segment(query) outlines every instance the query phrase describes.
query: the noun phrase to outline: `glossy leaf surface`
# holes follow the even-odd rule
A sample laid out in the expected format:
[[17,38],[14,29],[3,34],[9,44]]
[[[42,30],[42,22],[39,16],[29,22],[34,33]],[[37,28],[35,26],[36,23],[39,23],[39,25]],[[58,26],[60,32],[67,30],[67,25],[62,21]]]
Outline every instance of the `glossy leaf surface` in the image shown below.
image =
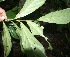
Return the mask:
[[16,30],[14,26],[8,26],[9,30],[10,33],[13,38],[18,39],[19,39],[18,34],[17,36]]

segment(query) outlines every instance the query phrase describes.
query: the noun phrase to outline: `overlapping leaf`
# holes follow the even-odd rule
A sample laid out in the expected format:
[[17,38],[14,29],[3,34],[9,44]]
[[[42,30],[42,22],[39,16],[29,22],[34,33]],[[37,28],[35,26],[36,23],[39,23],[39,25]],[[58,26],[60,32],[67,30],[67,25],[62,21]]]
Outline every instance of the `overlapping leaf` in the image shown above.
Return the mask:
[[[20,29],[12,20],[13,25],[15,26],[17,35],[20,37]],[[18,39],[19,39],[19,38],[18,37]]]
[[41,26],[41,27],[37,24],[31,21],[27,21],[27,23],[29,26],[33,35],[39,35],[43,37],[47,40],[47,36],[46,38],[43,34],[43,28],[45,27]]
[[18,39],[19,39],[18,34],[17,36],[16,29],[13,27],[15,26],[8,26],[9,30],[10,33],[13,38]]
[[[12,21],[13,24],[16,28],[16,32],[19,37],[19,40],[21,38],[20,33],[21,35],[20,30],[20,28]],[[24,52],[24,49],[23,49],[21,41],[20,40],[21,51]]]
[[15,19],[26,16],[27,15],[33,12],[45,3],[46,0],[26,0],[26,1],[23,7],[20,11],[16,16]]
[[22,23],[20,23],[21,29],[20,34],[21,32],[21,40],[20,40],[23,48],[28,57],[46,57],[44,48],[40,42],[34,37],[26,26]]
[[31,21],[27,21],[27,23],[29,26],[33,35],[39,35],[45,38],[45,39],[48,43],[49,45],[49,49],[52,50],[53,49],[51,45],[47,40],[48,38],[43,35],[43,26],[40,27],[39,25]]
[[68,8],[63,10],[52,12],[50,13],[45,15],[45,16],[39,18],[38,21],[41,21],[51,23],[64,24],[66,24],[70,22],[70,8]]
[[9,54],[11,50],[12,45],[11,41],[11,37],[8,29],[4,22],[3,23],[3,33],[2,38],[4,47],[5,57],[7,57]]

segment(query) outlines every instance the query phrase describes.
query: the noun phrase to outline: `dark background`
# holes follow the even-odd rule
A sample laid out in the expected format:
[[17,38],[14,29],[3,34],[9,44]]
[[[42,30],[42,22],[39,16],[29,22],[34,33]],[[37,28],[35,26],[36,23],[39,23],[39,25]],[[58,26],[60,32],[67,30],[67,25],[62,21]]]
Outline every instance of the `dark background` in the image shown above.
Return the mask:
[[[53,48],[53,50],[48,49],[48,43],[44,40],[45,39],[39,36],[35,36],[43,45],[45,48],[47,57],[70,57],[70,22],[69,24],[65,24],[61,25],[62,24],[59,25],[51,23],[50,24],[48,23],[40,22],[39,21],[40,25],[44,26],[44,31],[43,31],[45,36],[49,38],[48,40],[51,44]],[[51,12],[55,12],[54,11],[63,9],[70,8],[70,2],[67,1],[69,0],[65,1],[67,0],[46,0],[45,4],[37,10],[29,15],[23,18],[26,19],[30,19],[35,20],[42,16]],[[26,55],[21,52],[19,41],[18,41],[14,39],[12,39],[12,41],[13,45],[12,50],[9,56],[7,57],[26,57]],[[7,11],[12,9],[13,7],[18,6],[18,7],[22,8],[22,6],[20,7],[20,2],[23,0],[18,1],[20,0],[5,0],[4,2],[0,2],[0,7],[1,7]],[[2,34],[2,24],[0,23],[1,24],[0,27],[0,57],[5,57],[3,56],[4,54],[4,53],[3,50],[4,52],[3,48],[2,37],[1,32]],[[19,12],[20,9],[17,11]],[[23,1],[24,3],[24,0]]]

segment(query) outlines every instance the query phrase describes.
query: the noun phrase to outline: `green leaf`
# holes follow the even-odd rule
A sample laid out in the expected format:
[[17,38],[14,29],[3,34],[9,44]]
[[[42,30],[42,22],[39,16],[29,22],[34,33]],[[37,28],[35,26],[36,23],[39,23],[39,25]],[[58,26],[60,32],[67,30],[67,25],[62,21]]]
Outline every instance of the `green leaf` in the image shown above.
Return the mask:
[[12,11],[14,11],[18,10],[18,7],[17,6],[13,8]]
[[8,10],[10,11],[6,11],[8,12],[6,13],[8,18],[10,19],[11,18],[12,19],[13,17],[14,19],[16,15],[12,10]]
[[45,51],[44,48],[40,42],[34,37],[26,26],[22,23],[20,23],[21,29],[20,34],[21,32],[21,40],[20,40],[23,48],[27,56],[28,57],[46,57]]
[[17,36],[16,29],[12,26],[8,26],[9,30],[10,33],[13,38],[18,39],[19,39],[18,34]]
[[68,8],[63,10],[52,12],[50,13],[45,15],[45,16],[39,18],[38,21],[41,21],[51,23],[62,24],[66,24],[70,22],[70,8]]
[[45,38],[45,39],[48,43],[49,45],[49,49],[52,50],[53,49],[51,45],[47,40],[48,38],[43,35],[43,31],[44,27],[42,25],[41,27],[37,24],[31,21],[27,21],[27,23],[29,26],[33,35],[39,35]]
[[18,40],[20,37],[20,28],[16,25],[17,24],[12,21],[13,24],[16,29],[15,31],[19,37]]
[[4,48],[4,50],[5,54],[4,52],[5,57],[7,57],[8,56],[10,52],[12,47],[11,38],[9,31],[7,27],[3,21],[3,33],[2,37]]
[[4,1],[6,0],[0,0],[0,2]]
[[[12,20],[13,25],[16,27],[16,32],[19,37],[19,40],[21,38],[20,34],[21,36],[20,29]],[[23,49],[21,41],[20,40],[21,51],[24,52],[24,49]]]
[[23,7],[20,11],[16,16],[15,19],[26,16],[27,15],[33,12],[44,4],[46,0],[26,0],[26,1]]
[[29,26],[33,35],[39,35],[45,38],[46,42],[48,38],[43,35],[43,31],[44,27],[42,25],[41,27],[37,24],[33,22],[29,21],[27,21],[27,23]]
[[31,21],[27,21],[27,23],[29,26],[33,35],[39,35],[43,37],[46,37],[43,35],[43,31],[44,27],[42,25],[41,27],[37,24]]

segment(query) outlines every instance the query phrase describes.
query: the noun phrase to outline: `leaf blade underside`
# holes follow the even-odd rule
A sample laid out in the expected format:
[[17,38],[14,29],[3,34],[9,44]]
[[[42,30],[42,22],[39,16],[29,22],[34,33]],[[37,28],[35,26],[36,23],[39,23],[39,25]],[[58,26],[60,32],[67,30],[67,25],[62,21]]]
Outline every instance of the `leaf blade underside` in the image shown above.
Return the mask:
[[7,57],[9,54],[11,50],[12,46],[11,37],[8,29],[4,22],[3,23],[3,30],[2,39],[4,47],[4,50],[5,54],[3,54]]
[[27,15],[33,12],[44,4],[46,0],[26,0],[26,1],[23,7],[20,11],[16,16],[15,19],[26,16]]
[[49,13],[50,14],[46,14],[46,15],[39,18],[38,21],[41,21],[51,23],[62,24],[66,24],[70,22],[70,8],[68,8],[66,9],[57,11]]
[[22,23],[20,23],[22,35],[21,33],[21,40],[20,40],[22,44],[24,50],[28,57],[46,57],[44,48],[40,42],[34,37],[26,26]]

